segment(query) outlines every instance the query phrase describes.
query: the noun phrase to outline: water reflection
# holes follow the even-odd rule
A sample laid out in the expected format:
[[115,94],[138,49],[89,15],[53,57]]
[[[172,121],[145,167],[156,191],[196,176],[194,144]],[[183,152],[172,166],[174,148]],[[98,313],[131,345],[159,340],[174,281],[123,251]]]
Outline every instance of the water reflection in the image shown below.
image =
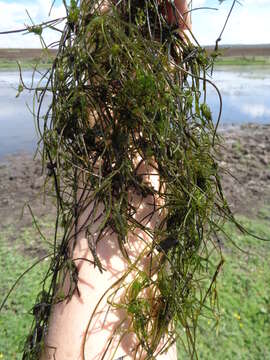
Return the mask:
[[246,104],[241,107],[241,108],[243,112],[244,113],[254,118],[262,118],[262,117],[266,118],[266,117],[270,118],[270,108],[262,104],[257,104],[249,105],[251,104]]
[[[0,158],[6,155],[17,153],[21,151],[28,152],[32,152],[35,150],[38,138],[32,114],[31,113],[37,105],[33,101],[33,94],[28,91],[23,91],[17,99],[16,97],[19,80],[19,75],[17,71],[1,71],[0,74],[0,150]],[[32,80],[32,71],[27,71],[22,75],[27,86],[31,86]],[[34,80],[34,84],[37,84],[41,76],[37,74]],[[49,96],[46,96],[44,106],[44,110],[49,102]]]
[[[223,111],[221,121],[221,125],[239,124],[247,122],[270,123],[270,67],[231,67],[226,67],[218,67],[215,71],[212,79],[221,91],[223,102]],[[33,152],[36,147],[38,137],[37,136],[32,115],[26,104],[32,109],[33,107],[33,94],[27,91],[22,92],[19,98],[15,98],[19,81],[19,75],[17,71],[0,71],[0,158],[5,155],[22,151]],[[217,95],[213,88],[209,87],[207,94],[207,101],[212,109],[214,118],[217,118],[219,107],[219,100]],[[32,81],[32,71],[27,71],[23,74],[26,85],[30,85]],[[48,95],[45,99],[45,107],[49,104],[50,98]],[[36,76],[35,83],[39,80],[40,76]]]
[[[217,67],[213,76],[213,80],[218,87],[221,93],[223,101],[223,109],[221,123],[222,125],[248,123],[246,122],[266,123],[270,123],[270,67],[260,67],[254,66],[250,67],[242,66],[244,67],[235,66],[237,67],[228,66],[226,67]],[[213,110],[214,117],[217,117],[219,103],[218,98],[214,90],[209,88],[208,97],[208,102]]]

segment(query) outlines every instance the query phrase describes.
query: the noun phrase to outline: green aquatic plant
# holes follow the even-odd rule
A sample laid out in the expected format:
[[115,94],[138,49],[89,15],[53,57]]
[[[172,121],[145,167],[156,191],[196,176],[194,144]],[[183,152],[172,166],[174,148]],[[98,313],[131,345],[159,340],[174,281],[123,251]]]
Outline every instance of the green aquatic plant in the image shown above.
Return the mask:
[[[102,273],[103,267],[96,251],[97,243],[102,244],[113,234],[117,235],[119,247],[129,265],[126,273],[103,294],[111,308],[124,309],[129,320],[129,331],[136,334],[137,343],[134,358],[146,353],[147,359],[153,359],[172,345],[180,337],[179,325],[185,329],[187,351],[196,359],[196,327],[199,316],[210,307],[215,314],[217,306],[216,279],[224,261],[215,237],[225,219],[234,219],[222,193],[216,149],[219,140],[214,123],[211,111],[206,102],[207,86],[214,86],[205,76],[212,66],[212,61],[203,48],[191,41],[192,33],[187,36],[167,21],[165,2],[156,0],[142,1],[121,0],[110,4],[110,11],[101,11],[101,1],[84,1],[80,6],[74,1],[66,7],[67,15],[57,54],[51,69],[47,74],[47,86],[38,89],[39,105],[37,119],[40,136],[40,146],[44,167],[48,171],[47,186],[53,185],[57,210],[54,247],[50,265],[33,311],[34,319],[31,331],[25,344],[23,359],[38,359],[43,348],[52,306],[58,302],[71,298],[78,290],[78,270],[72,252],[79,233],[85,232],[94,263]],[[132,262],[128,255],[130,233],[146,244],[136,259]],[[213,250],[221,255],[215,273],[209,273],[208,267]],[[152,205],[146,216],[139,221],[135,220],[141,204],[149,200]],[[41,115],[42,102],[48,91],[53,97],[45,117]],[[58,294],[64,277],[71,279],[67,294]],[[151,174],[158,174],[159,184],[158,189],[145,179]],[[130,196],[133,191],[141,199],[136,206]],[[139,265],[143,259],[149,259],[150,266],[143,269]],[[120,288],[124,294],[120,303],[114,300]],[[42,27],[34,27],[30,30],[41,36]],[[87,220],[82,225],[78,220],[87,211]],[[124,335],[119,327],[117,334],[120,342]],[[155,216],[159,219],[153,226],[150,222]],[[163,348],[159,347],[161,339],[166,339]],[[58,239],[59,228],[64,234]],[[92,314],[87,327],[91,327]],[[142,173],[141,166],[148,172]]]

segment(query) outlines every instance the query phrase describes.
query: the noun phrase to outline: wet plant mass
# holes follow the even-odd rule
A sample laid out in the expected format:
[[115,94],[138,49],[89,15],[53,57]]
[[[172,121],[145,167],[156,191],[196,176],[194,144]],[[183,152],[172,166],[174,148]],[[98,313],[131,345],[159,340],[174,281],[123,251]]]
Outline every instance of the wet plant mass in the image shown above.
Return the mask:
[[[179,336],[177,323],[185,329],[187,349],[192,357],[196,357],[195,337],[198,317],[205,311],[209,311],[209,298],[213,313],[217,312],[216,279],[224,261],[215,237],[223,221],[232,217],[220,185],[219,169],[215,156],[216,147],[219,141],[210,110],[206,103],[206,89],[211,85],[205,74],[211,70],[212,60],[201,47],[192,43],[187,35],[168,23],[165,3],[156,0],[142,1],[121,0],[103,11],[100,1],[84,1],[80,7],[73,0],[67,10],[67,21],[60,40],[58,53],[48,76],[47,86],[39,91],[40,109],[45,93],[52,92],[52,102],[44,119],[37,117],[41,136],[40,147],[45,170],[49,171],[45,186],[53,186],[57,211],[54,248],[50,266],[33,311],[34,321],[24,349],[24,359],[37,359],[43,347],[52,306],[57,302],[70,299],[75,292],[79,293],[77,267],[73,259],[72,250],[79,234],[85,232],[92,255],[93,265],[104,271],[96,250],[98,245],[108,241],[108,236],[116,235],[119,247],[129,265],[126,273],[106,294],[110,306],[125,310],[137,339],[136,354],[144,353],[147,359],[152,359],[172,345]],[[134,261],[129,258],[128,251],[130,233],[144,243],[144,248]],[[60,298],[56,296],[64,274],[70,278],[69,292]],[[207,271],[212,251],[220,253],[220,259],[214,272]],[[151,205],[146,216],[138,221],[136,216],[142,205],[150,201]],[[122,303],[113,300],[120,288],[125,290]],[[150,267],[142,269],[139,264],[144,258],[149,259]],[[157,187],[148,178],[152,176],[158,177]],[[79,218],[87,212],[87,220],[82,225]],[[167,339],[163,348],[159,347],[161,339]],[[59,242],[57,234],[60,228],[63,233]],[[133,202],[132,193],[136,194],[139,201]],[[153,225],[152,218],[158,219]]]

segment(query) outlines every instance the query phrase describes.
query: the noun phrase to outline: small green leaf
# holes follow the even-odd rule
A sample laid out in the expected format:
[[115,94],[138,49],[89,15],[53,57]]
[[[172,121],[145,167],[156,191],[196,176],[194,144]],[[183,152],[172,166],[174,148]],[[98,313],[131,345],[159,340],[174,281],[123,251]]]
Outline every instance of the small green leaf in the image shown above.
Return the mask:
[[24,90],[24,88],[22,84],[19,84],[18,89],[18,91],[16,95],[16,98],[18,98],[23,90]]
[[28,29],[29,33],[33,33],[40,36],[42,35],[43,30],[42,26],[31,26],[33,27],[28,27]]
[[211,111],[209,107],[206,103],[202,103],[204,104],[200,104],[202,105],[200,106],[202,115],[207,121],[211,121],[212,119],[212,115]]

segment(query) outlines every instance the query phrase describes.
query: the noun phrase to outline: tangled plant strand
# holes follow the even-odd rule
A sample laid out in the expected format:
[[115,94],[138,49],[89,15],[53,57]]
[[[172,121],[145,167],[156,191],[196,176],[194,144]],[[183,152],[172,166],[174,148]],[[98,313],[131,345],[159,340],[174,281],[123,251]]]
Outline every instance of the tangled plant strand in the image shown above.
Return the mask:
[[[168,24],[165,3],[157,0],[141,1],[122,0],[111,4],[109,11],[102,11],[102,1],[82,2],[80,9],[75,0],[67,10],[67,20],[47,85],[40,94],[40,100],[48,90],[52,92],[52,102],[43,120],[38,111],[38,117],[44,166],[49,169],[51,182],[55,191],[57,211],[54,251],[49,269],[43,282],[43,287],[33,311],[34,321],[24,349],[24,359],[38,359],[43,348],[52,306],[57,302],[70,299],[76,291],[79,295],[77,265],[72,253],[79,233],[86,232],[93,265],[104,271],[96,250],[98,244],[105,243],[112,234],[116,235],[123,256],[129,264],[126,274],[103,294],[111,308],[124,309],[129,321],[129,331],[136,334],[137,344],[134,359],[144,353],[148,359],[153,359],[172,345],[179,336],[179,326],[185,329],[187,348],[192,358],[196,358],[195,339],[197,321],[208,298],[214,299],[216,277],[223,263],[222,257],[215,273],[211,276],[207,271],[211,247],[217,247],[214,236],[224,220],[232,216],[223,195],[215,153],[214,138],[218,139],[210,110],[206,102],[206,74],[213,64],[202,47],[192,45],[186,35],[178,33],[176,26]],[[144,248],[135,260],[129,259],[128,250],[130,233],[144,243]],[[143,219],[137,220],[136,215],[145,201],[151,201],[150,209]],[[66,276],[71,280],[68,293],[61,297],[58,290]],[[155,187],[147,179],[150,175],[158,177],[159,186]],[[142,269],[139,263],[148,258],[151,266]],[[87,212],[87,219],[82,225],[78,219]],[[120,301],[114,301],[120,288],[123,293]],[[141,198],[135,206],[131,193]],[[60,227],[63,231],[60,242],[57,235]],[[119,324],[120,341],[124,335]],[[161,349],[159,343],[166,338],[164,345]],[[214,312],[217,302],[211,301]],[[154,218],[159,220],[151,225]]]

